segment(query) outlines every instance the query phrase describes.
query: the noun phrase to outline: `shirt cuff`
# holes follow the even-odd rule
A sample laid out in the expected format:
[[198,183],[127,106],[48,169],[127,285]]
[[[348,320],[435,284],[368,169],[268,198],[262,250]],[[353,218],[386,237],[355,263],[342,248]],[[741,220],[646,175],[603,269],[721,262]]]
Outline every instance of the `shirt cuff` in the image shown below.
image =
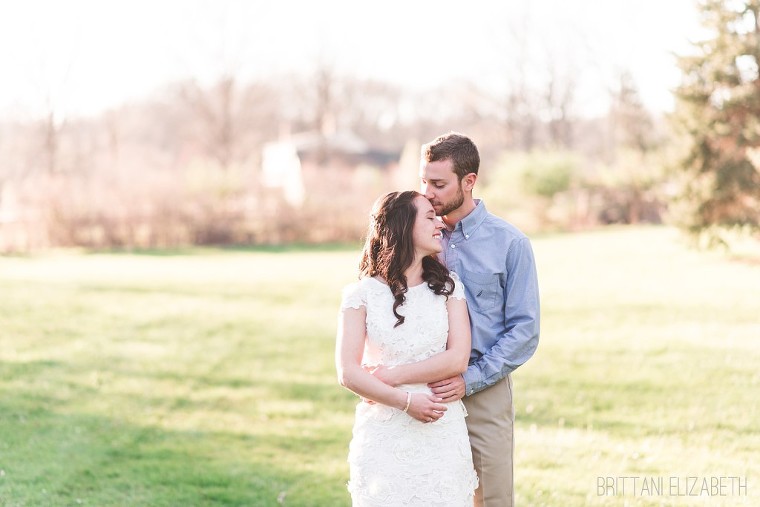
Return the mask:
[[483,385],[482,379],[479,371],[476,366],[470,365],[466,371],[462,375],[466,385],[465,388],[465,396],[468,396],[482,389]]

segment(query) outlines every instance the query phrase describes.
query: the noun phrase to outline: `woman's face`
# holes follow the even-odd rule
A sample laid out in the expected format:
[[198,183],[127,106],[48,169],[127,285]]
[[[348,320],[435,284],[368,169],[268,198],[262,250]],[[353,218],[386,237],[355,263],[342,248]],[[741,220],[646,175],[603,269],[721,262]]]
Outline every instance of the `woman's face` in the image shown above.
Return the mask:
[[436,216],[434,208],[424,196],[416,196],[413,202],[417,210],[417,212],[412,232],[414,248],[418,256],[423,257],[434,253],[438,253],[442,251],[441,241],[442,237],[441,230],[444,226],[443,222]]

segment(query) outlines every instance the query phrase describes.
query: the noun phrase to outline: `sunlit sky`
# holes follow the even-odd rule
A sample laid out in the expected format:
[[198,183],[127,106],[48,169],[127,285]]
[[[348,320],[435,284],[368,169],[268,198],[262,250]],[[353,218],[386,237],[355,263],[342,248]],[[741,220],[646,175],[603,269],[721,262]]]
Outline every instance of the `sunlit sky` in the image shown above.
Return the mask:
[[235,72],[247,79],[288,72],[312,73],[320,63],[346,74],[389,81],[421,91],[455,81],[469,81],[493,90],[503,90],[521,65],[530,83],[543,83],[551,65],[561,76],[571,76],[577,82],[577,110],[591,114],[604,108],[604,98],[620,70],[631,71],[646,105],[657,112],[672,109],[670,90],[679,82],[672,52],[687,52],[690,38],[698,37],[698,19],[693,0],[468,0],[388,0],[377,2],[341,0],[221,1],[177,0],[47,1],[1,1],[0,7],[0,114],[30,117],[50,103],[62,114],[88,114],[148,95],[172,80],[194,77],[208,83],[225,72]]

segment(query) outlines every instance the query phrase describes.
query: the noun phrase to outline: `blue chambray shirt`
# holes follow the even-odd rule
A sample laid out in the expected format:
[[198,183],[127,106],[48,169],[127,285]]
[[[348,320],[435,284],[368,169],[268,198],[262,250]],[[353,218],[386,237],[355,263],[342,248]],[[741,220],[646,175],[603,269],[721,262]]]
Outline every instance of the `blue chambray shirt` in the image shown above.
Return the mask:
[[476,209],[457,223],[453,231],[443,230],[443,249],[438,258],[462,279],[465,289],[472,332],[472,349],[468,368],[463,375],[466,385],[466,396],[495,384],[529,359],[536,350],[539,339],[540,308],[537,275],[533,252],[528,238],[514,226],[488,212],[483,201],[476,199]]

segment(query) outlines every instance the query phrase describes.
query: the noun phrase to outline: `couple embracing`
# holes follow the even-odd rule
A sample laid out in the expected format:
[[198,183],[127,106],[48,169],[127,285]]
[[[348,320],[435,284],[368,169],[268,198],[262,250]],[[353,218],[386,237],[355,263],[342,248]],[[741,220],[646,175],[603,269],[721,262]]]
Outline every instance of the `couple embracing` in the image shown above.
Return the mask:
[[513,226],[488,212],[483,202],[472,197],[480,162],[477,146],[465,135],[450,132],[422,147],[421,191],[392,192],[375,201],[360,264],[360,281],[344,288],[336,347],[336,362],[340,383],[364,399],[358,404],[349,452],[350,475],[349,488],[354,506],[513,506],[513,410],[511,372],[534,355],[539,337],[539,295],[534,257],[528,238]]

